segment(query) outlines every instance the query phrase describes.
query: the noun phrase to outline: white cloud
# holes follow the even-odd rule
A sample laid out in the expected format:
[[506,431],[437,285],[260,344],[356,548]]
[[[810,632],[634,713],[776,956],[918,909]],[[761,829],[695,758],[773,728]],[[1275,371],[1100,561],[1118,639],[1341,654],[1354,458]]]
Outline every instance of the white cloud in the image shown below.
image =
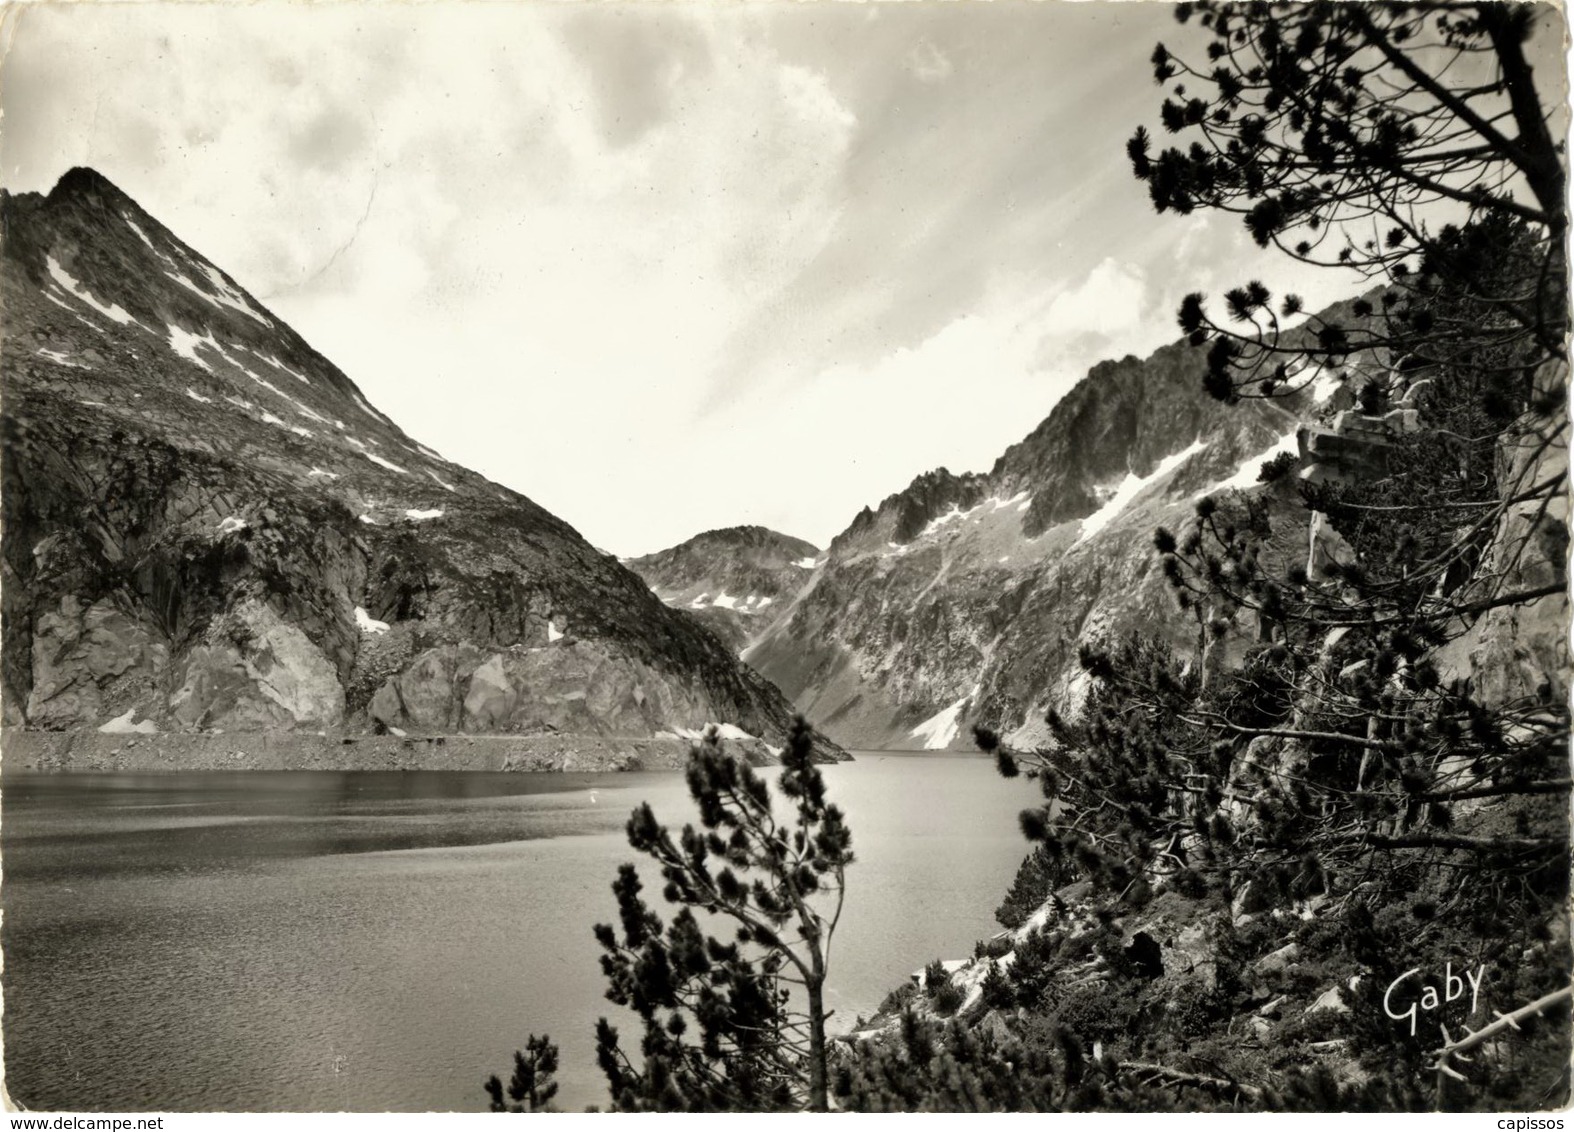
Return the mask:
[[784,100],[799,120],[812,124],[829,126],[832,130],[844,132],[856,125],[857,118],[834,97],[824,75],[799,66],[788,64],[780,67],[777,72],[777,81]]
[[[712,526],[756,520],[824,542],[855,513],[934,465],[980,469],[1031,428],[1086,366],[1113,351],[1142,353],[1174,335],[1171,310],[1182,292],[1236,270],[1254,249],[1185,238],[1186,221],[1153,215],[1123,166],[1119,137],[1156,99],[1150,87],[1109,75],[1117,48],[1141,62],[1149,28],[1174,30],[1144,5],[1004,5],[962,16],[940,5],[808,6],[301,5],[263,1],[246,5],[33,5],[20,22],[4,74],[7,185],[44,190],[72,163],[96,166],[348,372],[381,412],[458,462],[521,490],[617,552],[646,551]],[[618,55],[605,45],[634,8],[642,8]]]
[[951,59],[932,42],[926,39],[920,42],[907,56],[906,63],[909,70],[921,83],[932,84],[941,82],[952,74],[953,66]]
[[1138,265],[1120,262],[1112,257],[1101,261],[1080,284],[1057,295],[1050,304],[1044,320],[1047,333],[1053,335],[1099,334],[1109,337],[1139,329],[1146,311],[1148,286],[1146,274]]

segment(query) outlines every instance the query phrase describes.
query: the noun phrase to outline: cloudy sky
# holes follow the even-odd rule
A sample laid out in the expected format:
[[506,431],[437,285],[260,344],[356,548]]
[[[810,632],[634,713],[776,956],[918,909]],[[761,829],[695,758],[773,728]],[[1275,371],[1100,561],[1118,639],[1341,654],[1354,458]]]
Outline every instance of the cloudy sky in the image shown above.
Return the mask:
[[1172,337],[1179,296],[1260,277],[1323,301],[1348,288],[1257,252],[1230,218],[1155,216],[1125,160],[1122,143],[1138,123],[1154,124],[1159,97],[1146,62],[1156,40],[1183,49],[1189,36],[1157,2],[975,3],[235,4],[58,4],[8,12],[9,53],[0,72],[0,183],[15,191],[46,190],[71,165],[93,165],[295,327],[415,438],[542,503],[614,554],[643,554],[713,527],[758,522],[824,545],[853,515],[932,467],[980,470],[1029,431],[1095,360],[1148,351]]

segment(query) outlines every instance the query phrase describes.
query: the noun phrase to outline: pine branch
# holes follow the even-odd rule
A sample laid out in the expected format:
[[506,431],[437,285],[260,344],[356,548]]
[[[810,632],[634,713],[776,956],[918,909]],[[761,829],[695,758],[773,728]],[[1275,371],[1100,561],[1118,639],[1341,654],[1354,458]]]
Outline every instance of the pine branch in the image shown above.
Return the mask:
[[[1520,1030],[1520,1023],[1574,997],[1574,984],[1541,997],[1507,1014],[1496,1012],[1497,1020],[1479,1030],[1468,1032],[1466,1036],[1457,1040],[1451,1040],[1437,1051],[1432,1067],[1440,1074],[1439,1086],[1444,1075],[1461,1080],[1465,1078],[1448,1064],[1450,1058],[1460,1055],[1507,1030]],[[1443,1034],[1447,1038],[1447,1031],[1444,1027]]]
[[1527,166],[1527,158],[1520,145],[1509,139],[1453,92],[1443,86],[1394,45],[1360,6],[1352,5],[1346,9],[1360,28],[1368,42],[1382,54],[1384,58],[1419,87],[1435,98],[1442,107],[1466,123],[1497,151],[1528,173],[1535,172]]
[[1367,842],[1376,848],[1403,849],[1455,849],[1475,852],[1534,851],[1569,846],[1569,836],[1536,838],[1480,837],[1442,834],[1416,835],[1404,837],[1390,837],[1371,833],[1366,838]]
[[1477,787],[1451,791],[1435,791],[1414,796],[1419,801],[1453,801],[1498,796],[1567,793],[1574,787],[1574,780],[1560,779],[1537,782],[1506,783],[1485,787]]
[[[1259,737],[1265,736],[1314,741],[1328,741],[1375,749],[1383,749],[1383,741],[1340,733],[1278,728],[1249,728],[1220,720],[1211,725],[1222,727],[1236,734]],[[1207,721],[1190,717],[1181,716],[1182,721],[1202,728],[1210,725]]]
[[1262,1095],[1259,1088],[1234,1081],[1187,1072],[1157,1063],[1131,1062],[1121,1062],[1118,1069],[1135,1074],[1146,1084],[1160,1084],[1181,1087],[1196,1087],[1218,1092],[1235,1094],[1246,1100],[1257,1100]]

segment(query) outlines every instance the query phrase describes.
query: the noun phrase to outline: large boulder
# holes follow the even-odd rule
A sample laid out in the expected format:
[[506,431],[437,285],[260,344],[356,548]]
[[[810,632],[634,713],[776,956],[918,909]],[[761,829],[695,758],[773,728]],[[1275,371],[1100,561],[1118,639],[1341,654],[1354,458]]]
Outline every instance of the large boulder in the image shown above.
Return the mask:
[[257,601],[245,601],[210,627],[205,643],[190,649],[183,659],[169,703],[170,718],[179,726],[187,729],[262,730],[323,729],[340,725],[344,715],[344,695],[334,665],[300,629],[283,621],[269,606]]
[[464,709],[467,722],[473,729],[485,731],[506,729],[519,701],[519,694],[510,681],[500,654],[495,654],[471,674],[468,693],[464,701]]
[[373,697],[369,710],[373,719],[387,727],[431,733],[451,733],[459,730],[464,714],[464,687],[486,658],[482,651],[466,643],[433,647],[417,655],[409,667],[383,685]]

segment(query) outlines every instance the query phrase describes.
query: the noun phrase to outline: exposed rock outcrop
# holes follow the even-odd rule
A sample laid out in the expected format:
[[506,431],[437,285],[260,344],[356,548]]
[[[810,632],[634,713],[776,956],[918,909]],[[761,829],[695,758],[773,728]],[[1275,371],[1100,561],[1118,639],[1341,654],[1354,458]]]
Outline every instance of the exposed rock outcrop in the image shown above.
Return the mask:
[[1007,450],[987,474],[930,472],[857,517],[834,541],[815,574],[743,656],[790,695],[811,720],[847,745],[887,748],[970,748],[972,724],[986,725],[1028,745],[1042,738],[1045,708],[1072,708],[1087,685],[1076,659],[1079,645],[1140,631],[1187,650],[1197,644],[1197,624],[1178,614],[1151,549],[1155,526],[1179,527],[1203,496],[1249,495],[1258,501],[1277,555],[1300,562],[1306,554],[1308,514],[1287,481],[1273,488],[1258,482],[1263,463],[1282,454],[1297,455],[1297,431],[1312,418],[1350,402],[1336,374],[1307,375],[1302,389],[1282,398],[1226,407],[1203,392],[1204,353],[1180,341],[1141,361],[1134,357],[1098,364],[1023,441]]
[[104,600],[85,607],[75,594],[65,594],[56,609],[40,616],[32,643],[32,670],[35,676],[26,714],[40,726],[69,725],[85,720],[107,719],[123,706],[142,706],[153,700],[168,664],[168,650],[151,628],[128,617]]
[[[1441,653],[1441,668],[1447,675],[1467,677],[1474,693],[1487,707],[1498,707],[1522,697],[1534,697],[1545,703],[1567,703],[1570,689],[1568,566],[1570,503],[1567,491],[1559,491],[1547,502],[1532,498],[1510,504],[1497,524],[1480,571],[1506,593],[1548,591],[1534,602],[1488,609]],[[1510,499],[1548,481],[1567,482],[1569,465],[1567,442],[1550,429],[1525,422],[1506,433],[1498,446],[1496,475]],[[1537,394],[1563,398],[1568,376],[1567,364],[1558,360],[1544,366],[1536,382]]]
[[282,620],[276,612],[258,600],[246,600],[210,623],[203,643],[188,649],[175,668],[168,704],[168,721],[177,729],[272,730],[336,728],[344,719],[345,697],[333,664],[299,628]]

